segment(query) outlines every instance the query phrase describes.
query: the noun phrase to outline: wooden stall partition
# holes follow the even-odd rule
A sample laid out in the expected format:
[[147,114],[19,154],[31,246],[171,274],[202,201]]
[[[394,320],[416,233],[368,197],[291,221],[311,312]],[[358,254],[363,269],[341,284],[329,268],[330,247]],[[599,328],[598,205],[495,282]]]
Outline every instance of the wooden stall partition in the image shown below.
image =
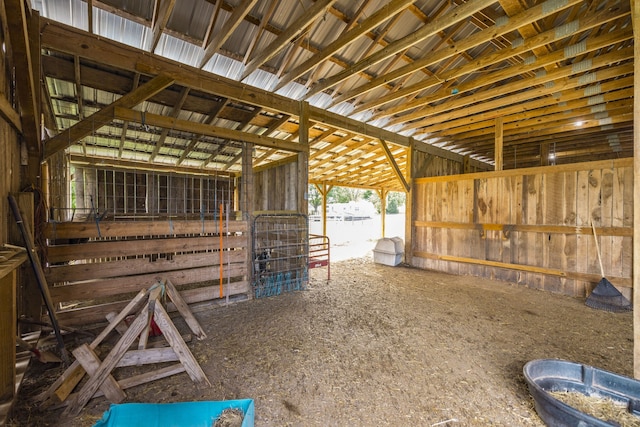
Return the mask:
[[633,215],[633,179],[632,158],[565,165],[414,179],[414,218],[412,222],[415,236],[412,249],[414,266],[457,274],[481,276],[514,282],[538,289],[580,297],[587,296],[601,277],[591,223],[595,224],[602,252],[605,274],[628,298],[631,294],[631,278]]
[[139,290],[150,286],[159,278],[167,278],[176,286],[188,304],[220,299],[220,285],[225,297],[250,296],[250,287],[247,275],[247,253],[250,249],[248,226],[246,221],[229,221],[204,218],[199,220],[119,221],[49,223],[44,231],[47,241],[45,271],[52,298],[58,309],[58,317],[62,323],[72,325],[103,322],[107,313],[120,310]]
[[298,165],[294,158],[289,162],[269,167],[269,166],[254,169],[254,211],[285,211],[298,212]]

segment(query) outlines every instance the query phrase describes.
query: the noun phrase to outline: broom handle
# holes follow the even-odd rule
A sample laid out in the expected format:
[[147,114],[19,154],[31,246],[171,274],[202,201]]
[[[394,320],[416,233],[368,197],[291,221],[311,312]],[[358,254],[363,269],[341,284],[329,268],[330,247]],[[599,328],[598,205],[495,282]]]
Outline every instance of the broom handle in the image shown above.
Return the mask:
[[602,262],[599,245],[596,233],[595,225],[594,224],[592,220],[591,222],[592,228],[596,247],[597,251],[601,274],[604,279],[605,276]]

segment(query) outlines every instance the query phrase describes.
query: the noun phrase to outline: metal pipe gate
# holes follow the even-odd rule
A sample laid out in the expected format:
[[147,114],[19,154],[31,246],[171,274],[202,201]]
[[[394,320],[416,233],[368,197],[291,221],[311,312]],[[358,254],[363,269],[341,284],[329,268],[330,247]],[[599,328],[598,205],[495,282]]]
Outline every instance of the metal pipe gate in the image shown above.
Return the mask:
[[255,297],[258,298],[279,295],[283,292],[306,289],[308,282],[309,256],[308,218],[301,214],[261,214],[255,217],[253,225],[253,244],[252,255],[254,262],[254,266],[252,282]]

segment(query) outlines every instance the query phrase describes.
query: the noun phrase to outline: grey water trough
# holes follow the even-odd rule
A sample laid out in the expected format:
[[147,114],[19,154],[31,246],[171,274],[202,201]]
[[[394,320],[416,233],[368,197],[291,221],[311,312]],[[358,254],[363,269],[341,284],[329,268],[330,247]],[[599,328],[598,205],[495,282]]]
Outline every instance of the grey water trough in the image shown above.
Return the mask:
[[550,392],[575,392],[590,396],[609,399],[624,404],[632,415],[637,416],[640,424],[640,381],[587,365],[556,359],[540,359],[528,362],[523,369],[524,376],[528,384],[530,392],[534,399],[536,411],[542,420],[550,427],[576,426],[581,427],[609,427],[618,425],[594,417],[584,413],[560,401],[552,396]]

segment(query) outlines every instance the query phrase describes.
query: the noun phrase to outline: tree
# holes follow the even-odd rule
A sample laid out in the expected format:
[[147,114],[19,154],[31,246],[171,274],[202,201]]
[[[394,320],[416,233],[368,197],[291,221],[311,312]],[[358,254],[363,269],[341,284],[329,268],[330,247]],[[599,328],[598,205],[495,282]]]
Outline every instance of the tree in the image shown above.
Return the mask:
[[329,203],[347,203],[351,201],[357,201],[361,198],[362,194],[362,189],[357,189],[341,187],[334,187],[329,191],[328,198]]
[[395,214],[399,213],[399,207],[405,204],[406,200],[406,194],[402,192],[389,192],[387,195],[387,204],[386,213],[391,214]]
[[308,187],[308,199],[309,203],[313,208],[313,213],[316,214],[318,213],[318,208],[322,203],[322,196],[320,192],[315,185],[311,184]]
[[379,193],[375,191],[370,190],[366,190],[363,195],[363,198],[373,204],[378,214],[381,212],[381,203],[379,195]]

